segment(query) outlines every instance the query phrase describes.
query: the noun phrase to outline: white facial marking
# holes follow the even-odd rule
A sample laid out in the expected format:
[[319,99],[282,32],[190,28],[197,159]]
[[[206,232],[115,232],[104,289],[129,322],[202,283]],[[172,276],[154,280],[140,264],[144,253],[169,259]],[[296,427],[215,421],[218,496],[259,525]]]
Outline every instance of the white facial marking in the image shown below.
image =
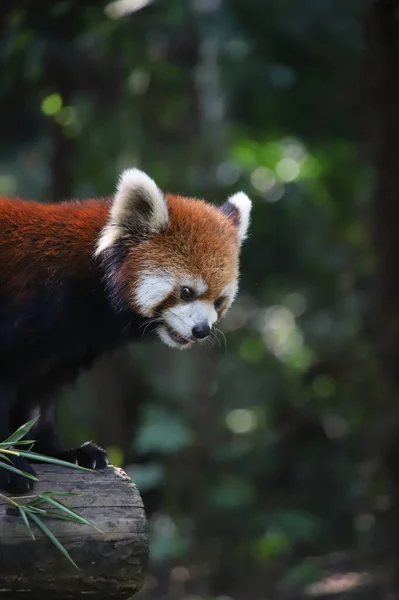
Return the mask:
[[[204,322],[208,323],[211,328],[217,319],[217,314],[211,301],[197,300],[187,304],[179,304],[164,311],[163,318],[167,326],[183,337],[190,339],[193,337],[192,330],[194,326]],[[165,326],[158,329],[158,334],[161,339],[171,347],[180,347],[181,349],[182,345],[175,342],[170,336]],[[189,347],[188,344],[182,347]]]
[[172,339],[167,330],[165,327],[161,326],[156,331],[157,334],[161,340],[163,342],[168,346],[172,348],[185,349],[191,346],[191,344],[188,344],[184,345],[177,342]]
[[[98,240],[94,254],[97,256],[110,247],[119,239],[129,234],[125,223],[132,223],[139,231],[141,227],[154,234],[163,229],[167,224],[169,220],[168,206],[163,194],[154,181],[144,172],[135,168],[124,170],[120,176],[112,205],[110,211],[108,222],[104,228]],[[151,211],[140,212],[140,205],[144,199]]]
[[[164,324],[159,326],[157,330],[157,334],[162,341],[171,348],[186,349],[192,346],[195,341],[193,338],[192,330],[195,325],[206,322],[211,328],[218,319],[218,314],[211,301],[199,299],[189,303],[181,303],[165,310],[162,316]],[[223,315],[233,303],[238,290],[238,281],[232,281],[221,291],[220,296],[227,298],[224,304]],[[179,284],[183,282],[183,285],[191,285],[199,294],[201,288],[198,281],[185,277],[183,279],[179,278]],[[171,331],[184,338],[186,343],[182,343],[171,335]]]
[[193,289],[199,296],[207,292],[208,286],[204,279],[201,277],[191,277],[185,273],[184,275],[180,274],[175,284],[181,287],[188,287]]
[[161,272],[157,273],[145,273],[141,275],[134,293],[134,299],[141,313],[146,316],[151,316],[155,308],[171,294],[176,285],[176,281],[171,275]]
[[206,293],[208,289],[208,285],[206,283],[203,279],[199,277],[194,280],[194,288],[197,292],[198,295],[201,295]]
[[246,239],[249,226],[250,222],[250,215],[252,203],[248,196],[243,192],[239,192],[229,197],[228,202],[235,206],[238,210],[240,215],[240,220],[238,228],[238,232],[240,243]]

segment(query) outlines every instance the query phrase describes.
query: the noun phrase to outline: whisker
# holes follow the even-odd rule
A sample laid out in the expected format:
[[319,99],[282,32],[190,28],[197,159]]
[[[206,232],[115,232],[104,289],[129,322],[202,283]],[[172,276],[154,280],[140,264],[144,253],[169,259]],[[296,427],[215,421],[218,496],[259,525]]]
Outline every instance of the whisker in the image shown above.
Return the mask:
[[210,335],[207,339],[207,342],[209,346],[214,347],[215,345],[215,339],[214,335]]
[[214,327],[215,331],[216,332],[221,334],[223,338],[225,348],[225,352],[227,355],[227,342],[226,337],[223,331],[220,329],[216,327]]
[[213,335],[213,339],[216,346],[216,343],[218,343],[220,349],[221,347],[221,345],[220,340],[217,334],[218,333],[214,331],[213,333],[212,331]]
[[219,340],[213,331],[212,330],[210,334],[206,339],[207,343],[211,346],[214,347]]
[[155,322],[151,320],[151,321],[146,322],[139,326],[139,329],[143,328],[144,332],[146,330],[148,326],[152,325]]
[[199,341],[200,344],[207,345],[213,347],[214,345],[214,336],[212,331],[210,334],[210,335],[203,339]]
[[139,326],[139,330],[142,327],[144,327],[142,334],[141,339],[143,338],[149,326],[150,326],[153,324],[162,320],[160,317],[153,317],[144,323]]
[[143,323],[139,325],[139,329],[155,322],[160,320],[160,317],[154,317],[150,318]]
[[144,329],[143,329],[141,338],[142,340],[144,336],[147,330],[147,329],[151,323],[148,323]]

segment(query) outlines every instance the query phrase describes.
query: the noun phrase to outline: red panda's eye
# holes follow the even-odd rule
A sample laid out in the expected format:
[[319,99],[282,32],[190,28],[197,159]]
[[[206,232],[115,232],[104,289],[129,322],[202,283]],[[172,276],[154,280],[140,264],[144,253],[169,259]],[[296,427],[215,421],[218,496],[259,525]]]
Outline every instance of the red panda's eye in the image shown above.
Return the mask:
[[224,296],[220,296],[214,303],[214,305],[215,309],[219,309],[222,305],[224,302],[226,298]]
[[187,287],[182,287],[180,293],[180,297],[182,300],[189,301],[193,300],[195,297],[195,293],[191,288]]

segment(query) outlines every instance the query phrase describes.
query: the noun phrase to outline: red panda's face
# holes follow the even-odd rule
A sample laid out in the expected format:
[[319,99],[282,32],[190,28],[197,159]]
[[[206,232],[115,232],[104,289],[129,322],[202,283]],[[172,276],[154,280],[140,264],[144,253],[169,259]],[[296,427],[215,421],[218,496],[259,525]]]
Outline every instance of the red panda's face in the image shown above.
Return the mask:
[[97,245],[97,254],[113,252],[123,244],[126,250],[124,260],[113,276],[117,285],[134,311],[155,321],[160,339],[169,346],[182,349],[190,347],[194,342],[207,338],[216,322],[225,314],[233,302],[238,290],[239,256],[241,245],[247,234],[251,204],[246,195],[241,192],[233,196],[220,208],[199,200],[163,194],[151,179],[139,170],[132,169],[123,173],[111,208],[109,221],[102,233]]

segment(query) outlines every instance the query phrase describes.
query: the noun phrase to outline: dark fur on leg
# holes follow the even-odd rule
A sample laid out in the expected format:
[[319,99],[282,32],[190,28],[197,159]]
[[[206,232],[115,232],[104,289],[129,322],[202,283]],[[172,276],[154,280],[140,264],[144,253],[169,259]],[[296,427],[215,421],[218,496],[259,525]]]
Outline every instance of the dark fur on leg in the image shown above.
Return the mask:
[[57,453],[55,457],[56,458],[79,465],[88,469],[97,470],[105,468],[109,463],[109,458],[105,450],[94,443],[89,441],[76,448],[62,451]]
[[[22,457],[7,455],[7,458],[0,458],[0,462],[4,464],[4,466],[0,464],[0,489],[7,492],[18,494],[22,494],[27,492],[33,488],[34,481],[20,474],[11,471],[8,467],[14,468],[35,476],[35,472],[26,459]],[[11,409],[16,400],[16,390],[12,385],[5,383],[0,383],[0,442],[4,441],[13,433],[13,429],[10,420]]]
[[[89,469],[103,469],[109,464],[109,459],[104,449],[91,442],[86,442],[77,448],[65,450],[61,446],[58,434],[56,419],[55,403],[49,402],[42,407],[37,421],[24,438],[34,440],[32,451],[40,454],[73,463]],[[16,396],[12,387],[2,385],[0,389],[0,441],[3,441],[11,435],[16,428],[29,420],[29,416],[15,400]],[[7,492],[17,494],[23,494],[33,489],[34,481],[22,475],[15,473],[0,465],[0,489]],[[0,458],[0,462],[35,476],[36,474],[30,463],[41,463],[39,459],[27,459],[22,457],[8,456],[11,461]],[[18,413],[20,421],[11,423],[9,415],[15,413],[15,407],[19,408]]]
[[[0,465],[0,489],[7,492],[19,495],[26,493],[33,489],[35,482],[29,478],[10,471],[10,470]],[[36,476],[36,474],[33,468],[28,461],[28,460],[22,457],[13,457],[10,462],[3,459],[0,459],[5,465],[13,467],[31,475]]]
[[[55,458],[79,465],[86,468],[96,470],[104,468],[110,463],[106,451],[94,443],[89,441],[77,448],[67,449],[63,449],[60,443],[57,428],[55,404],[48,404],[43,410],[37,423],[34,427],[32,436],[35,441],[33,451],[43,455]],[[39,460],[34,462],[40,462]]]

